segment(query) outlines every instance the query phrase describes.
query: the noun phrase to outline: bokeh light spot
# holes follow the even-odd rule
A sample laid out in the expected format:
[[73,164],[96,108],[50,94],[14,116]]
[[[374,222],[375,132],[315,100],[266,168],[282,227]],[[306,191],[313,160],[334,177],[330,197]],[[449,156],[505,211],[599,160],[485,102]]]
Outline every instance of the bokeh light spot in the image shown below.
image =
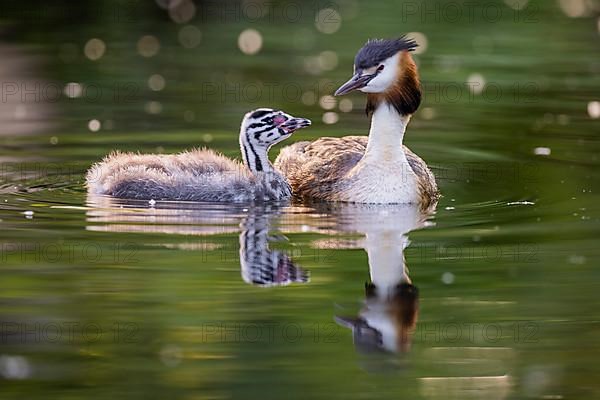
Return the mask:
[[100,130],[101,126],[101,125],[100,121],[96,119],[93,119],[88,122],[88,129],[92,132],[97,132]]
[[481,94],[485,88],[486,82],[485,78],[481,74],[477,73],[472,73],[467,79],[466,84],[470,91],[474,94]]
[[75,82],[71,82],[66,84],[63,90],[64,95],[68,97],[69,98],[80,98],[83,92],[83,88],[81,84]]
[[163,108],[161,103],[157,101],[151,101],[146,103],[145,108],[146,113],[151,114],[159,114],[161,113]]
[[192,48],[196,47],[200,44],[201,38],[201,31],[196,27],[192,25],[186,25],[179,30],[178,38],[181,45],[186,48]]
[[328,112],[324,113],[322,119],[325,124],[334,124],[338,122],[339,118],[338,114],[335,112],[329,111],[331,112]]
[[342,99],[339,103],[339,107],[340,111],[345,112],[343,113],[351,112],[353,108],[353,103],[351,99],[345,98],[346,99]]
[[340,29],[342,20],[341,16],[335,9],[329,8],[324,8],[317,13],[315,19],[315,25],[318,30],[323,33],[328,34],[332,34],[336,32]]
[[193,19],[196,13],[196,7],[194,3],[190,0],[180,0],[177,4],[169,5],[169,16],[175,23],[182,24],[187,23]]
[[99,60],[104,54],[106,50],[106,44],[101,40],[96,38],[92,38],[86,43],[84,47],[84,53],[87,58],[93,61]]
[[320,98],[319,103],[320,107],[325,110],[331,110],[335,108],[337,102],[335,97],[334,97],[330,95],[325,95]]
[[151,57],[157,54],[160,48],[160,44],[158,40],[155,36],[149,35],[145,35],[138,40],[137,47],[138,52],[141,56],[146,57]]
[[165,80],[163,76],[159,74],[154,74],[149,78],[148,83],[149,88],[154,91],[159,91],[163,90],[166,84]]
[[596,119],[600,118],[600,102],[598,101],[593,101],[588,103],[588,108],[587,106],[588,114],[591,118]]
[[257,31],[253,29],[246,29],[239,34],[238,41],[238,46],[241,51],[245,54],[252,55],[258,53],[262,47],[263,42],[262,35]]
[[324,51],[319,54],[318,59],[319,64],[321,69],[327,71],[333,70],[337,67],[338,63],[338,58],[337,54],[333,51]]

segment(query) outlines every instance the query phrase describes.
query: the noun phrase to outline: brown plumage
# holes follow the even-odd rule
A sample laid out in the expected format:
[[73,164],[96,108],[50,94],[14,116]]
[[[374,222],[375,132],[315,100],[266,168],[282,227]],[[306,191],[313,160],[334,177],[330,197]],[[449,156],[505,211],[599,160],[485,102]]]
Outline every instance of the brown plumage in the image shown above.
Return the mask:
[[382,93],[367,93],[366,113],[370,116],[382,102],[386,102],[392,105],[400,115],[407,115],[414,114],[420,105],[422,94],[417,67],[408,51],[403,51],[398,61],[397,77],[392,86]]
[[[406,127],[412,115],[421,103],[421,88],[417,67],[406,47],[415,46],[412,42],[384,41],[370,41],[359,51],[360,61],[355,67],[355,75],[337,91],[337,96],[357,89],[367,92],[366,114],[372,117],[369,136],[324,137],[311,142],[300,142],[283,148],[274,165],[287,179],[295,195],[301,197],[327,201],[339,201],[365,203],[419,203],[422,208],[428,208],[438,200],[439,194],[435,178],[425,162],[402,143]],[[377,50],[383,48],[388,56],[389,46],[404,46],[400,51],[383,60],[377,56]],[[377,62],[371,66],[365,54]]]
[[[342,178],[361,160],[365,152],[369,138],[365,136],[347,136],[339,138],[324,137],[311,142],[307,141],[299,142],[283,148],[276,160],[274,165],[287,179],[295,194],[302,197],[331,201],[339,201],[336,195],[339,191],[339,187],[343,182]],[[434,176],[424,161],[407,147],[403,146],[409,165],[417,177],[418,190],[420,194],[420,205],[424,210],[439,200],[439,193]]]

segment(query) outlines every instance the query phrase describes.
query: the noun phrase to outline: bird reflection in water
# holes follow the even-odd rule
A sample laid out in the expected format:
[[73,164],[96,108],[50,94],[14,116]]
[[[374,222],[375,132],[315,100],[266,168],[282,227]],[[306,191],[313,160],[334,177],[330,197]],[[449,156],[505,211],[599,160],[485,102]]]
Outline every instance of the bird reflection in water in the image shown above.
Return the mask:
[[433,209],[424,210],[412,205],[376,205],[340,204],[331,206],[325,211],[336,216],[337,224],[333,230],[340,232],[356,232],[364,235],[364,239],[353,243],[341,242],[334,248],[364,248],[368,255],[370,279],[365,285],[365,296],[363,304],[357,316],[336,316],[335,321],[340,325],[352,330],[354,345],[359,352],[371,353],[376,352],[407,352],[410,348],[412,334],[415,330],[419,312],[419,293],[409,277],[403,250],[409,245],[408,232],[424,226]]
[[246,283],[261,286],[280,286],[292,283],[307,283],[309,279],[309,274],[294,263],[290,257],[282,251],[269,249],[269,241],[278,239],[274,237],[270,237],[269,233],[273,216],[255,213],[250,213],[241,223],[242,231],[239,238],[240,246],[240,260],[242,277]]
[[[296,264],[284,251],[270,249],[269,242],[282,237],[270,236],[270,231],[281,210],[278,206],[261,205],[245,208],[239,205],[230,205],[184,202],[159,202],[150,204],[146,201],[117,199],[113,197],[89,195],[87,201],[88,209],[87,214],[88,230],[107,232],[131,232],[177,234],[208,237],[208,236],[241,231],[239,237],[239,256],[242,278],[246,283],[262,287],[285,286],[294,283],[309,283],[309,273]],[[200,243],[185,243],[174,246],[182,250],[216,250],[220,245],[204,241]],[[166,243],[165,247],[173,248],[173,243]]]
[[[313,232],[328,235],[329,239],[313,241],[313,247],[332,249],[363,248],[368,253],[370,279],[365,285],[365,300],[357,316],[335,316],[336,323],[352,330],[355,347],[362,352],[406,352],[410,349],[411,335],[416,326],[419,312],[419,295],[409,276],[403,250],[409,245],[408,232],[424,226],[433,209],[424,210],[412,205],[366,205],[342,203],[327,203],[315,204],[301,212],[283,212],[281,207],[271,205],[251,207],[217,205],[213,204],[159,202],[148,208],[148,203],[113,199],[106,197],[88,198],[88,229],[100,231],[169,233],[206,236],[241,231],[239,237],[239,256],[242,278],[246,283],[263,287],[280,286],[309,282],[309,273],[296,264],[284,251],[270,249],[269,243],[278,238],[269,234],[276,221],[282,223],[284,233]],[[358,240],[336,239],[333,235],[358,232],[363,238]],[[315,216],[319,216],[317,224],[306,222],[315,220]],[[209,243],[203,243],[203,247],[211,247]],[[187,244],[186,249],[196,248]]]

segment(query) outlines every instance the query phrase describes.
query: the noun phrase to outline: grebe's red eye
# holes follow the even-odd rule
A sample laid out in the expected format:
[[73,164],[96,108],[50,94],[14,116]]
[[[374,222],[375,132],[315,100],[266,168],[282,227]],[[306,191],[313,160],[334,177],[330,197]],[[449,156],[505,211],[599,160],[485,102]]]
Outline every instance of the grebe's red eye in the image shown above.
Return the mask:
[[274,117],[273,121],[275,125],[280,125],[286,122],[286,118],[283,116],[279,115],[275,117]]

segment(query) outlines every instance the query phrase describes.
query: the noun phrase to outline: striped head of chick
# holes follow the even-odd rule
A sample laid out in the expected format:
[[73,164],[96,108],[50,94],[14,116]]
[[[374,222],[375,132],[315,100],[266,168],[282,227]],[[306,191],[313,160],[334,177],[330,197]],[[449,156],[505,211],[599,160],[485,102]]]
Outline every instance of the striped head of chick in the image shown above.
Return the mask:
[[268,158],[268,152],[271,146],[284,140],[293,134],[296,130],[309,126],[312,122],[308,119],[294,117],[280,110],[261,108],[246,114],[242,122],[240,133],[240,145],[243,159],[246,166],[261,183],[255,188],[256,196],[261,197],[280,200],[287,199],[292,195],[292,190],[284,176],[274,169]]
[[311,121],[304,118],[297,118],[280,110],[265,108],[260,108],[246,114],[242,123],[243,139],[255,148],[264,149],[266,150],[273,145],[278,143],[290,137],[296,130],[310,126]]

